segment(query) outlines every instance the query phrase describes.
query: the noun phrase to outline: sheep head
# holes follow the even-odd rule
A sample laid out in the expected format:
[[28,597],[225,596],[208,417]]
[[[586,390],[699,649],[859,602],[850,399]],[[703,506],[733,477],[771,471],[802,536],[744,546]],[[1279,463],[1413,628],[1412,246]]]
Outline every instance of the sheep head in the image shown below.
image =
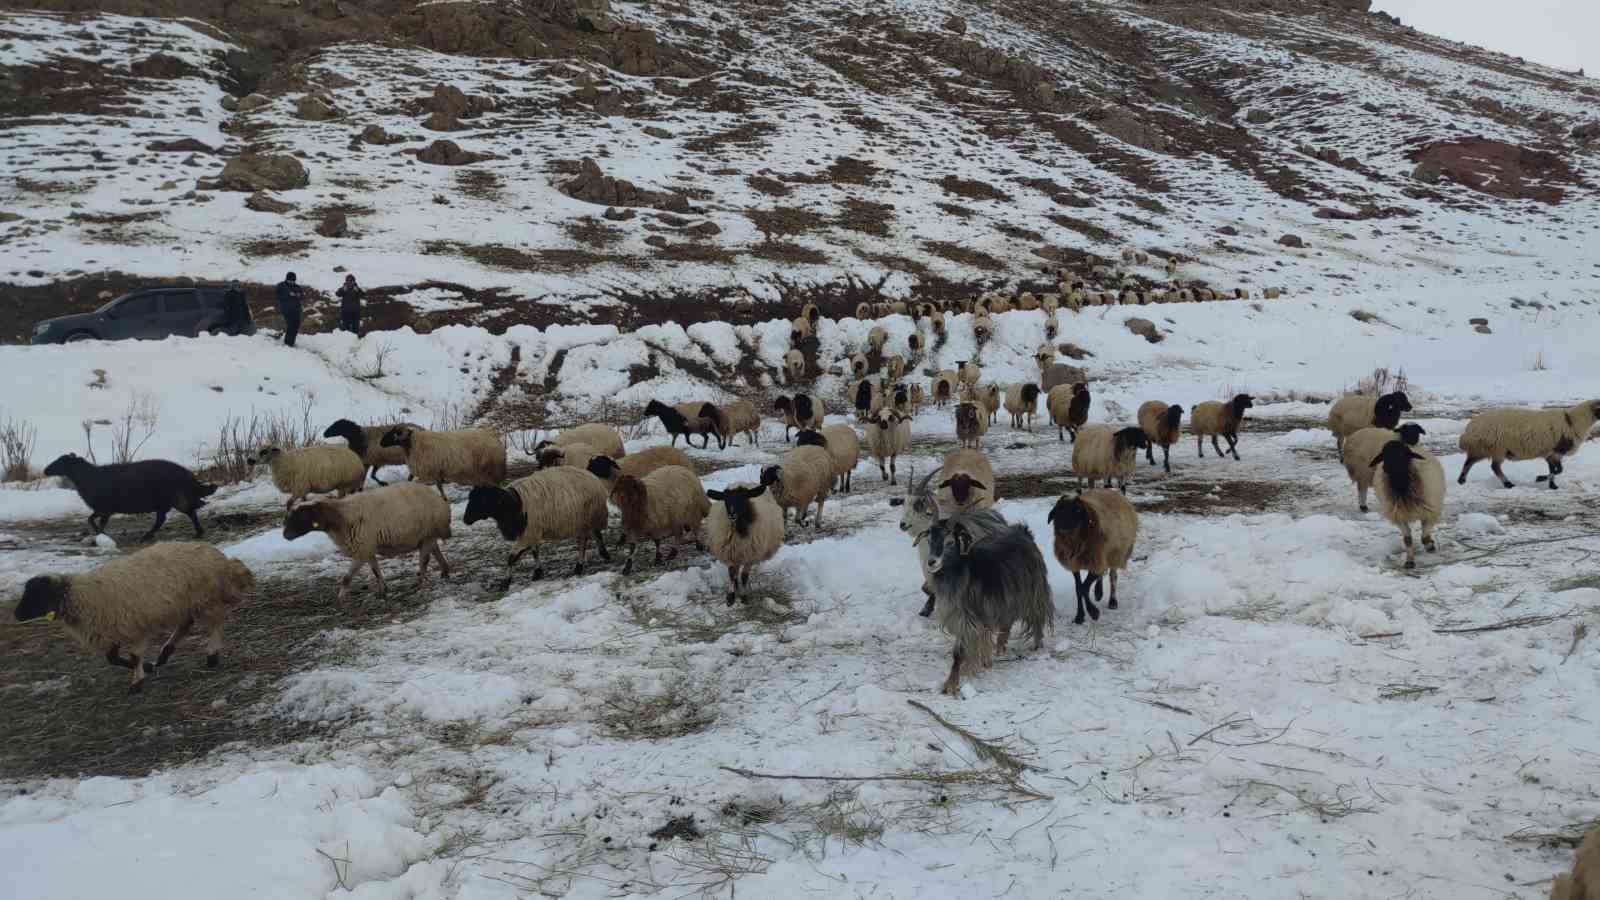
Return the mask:
[[589,472],[604,481],[609,481],[620,472],[620,466],[610,457],[599,455],[591,458],[586,467]]
[[400,447],[409,452],[413,442],[415,429],[401,424],[392,428],[386,432],[380,442],[381,447]]
[[764,483],[753,487],[747,486],[731,487],[725,490],[707,490],[707,496],[710,500],[723,503],[729,518],[733,523],[736,533],[741,536],[747,536],[754,518],[754,509],[752,501],[766,492],[767,487]]
[[1426,434],[1425,430],[1419,425],[1415,423],[1407,423],[1396,430],[1400,435],[1402,441],[1409,446],[1416,446],[1419,442],[1422,435]]
[[293,541],[313,531],[326,531],[328,526],[328,510],[323,502],[301,503],[290,510],[284,525],[282,534],[285,540]]
[[270,464],[274,459],[279,457],[284,453],[281,449],[275,446],[264,446],[255,455],[247,460],[247,465]]
[[1053,525],[1055,531],[1059,533],[1069,533],[1075,531],[1092,523],[1092,514],[1080,497],[1072,497],[1062,496],[1053,507],[1046,520]]
[[957,504],[966,505],[973,496],[975,491],[984,491],[988,490],[987,486],[965,473],[959,473],[939,484],[939,489],[949,489]]
[[21,623],[42,618],[52,621],[60,611],[68,592],[67,580],[63,576],[51,575],[41,575],[30,578],[24,588],[23,596],[15,609],[15,619]]
[[563,448],[551,445],[536,449],[536,456],[537,468],[541,470],[556,467],[563,464],[565,457],[565,452]]
[[523,509],[520,495],[513,491],[491,486],[472,487],[462,522],[469,526],[485,519],[495,519],[503,536],[509,541],[521,535],[527,523],[526,513]]
[[47,477],[61,477],[72,478],[74,472],[78,472],[90,465],[86,460],[74,453],[67,453],[57,458],[45,468],[44,473]]
[[1233,415],[1236,420],[1242,420],[1244,416],[1244,411],[1253,408],[1253,397],[1246,394],[1238,394],[1233,399],[1231,403]]
[[810,429],[798,431],[796,438],[796,446],[814,446],[826,449],[827,445],[826,440],[818,431]]

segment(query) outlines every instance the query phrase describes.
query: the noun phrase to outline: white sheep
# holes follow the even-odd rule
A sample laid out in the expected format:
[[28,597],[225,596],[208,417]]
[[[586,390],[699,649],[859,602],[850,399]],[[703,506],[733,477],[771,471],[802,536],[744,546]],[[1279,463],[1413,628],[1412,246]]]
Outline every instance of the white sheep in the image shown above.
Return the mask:
[[1015,383],[1006,388],[1004,407],[1011,417],[1011,428],[1026,427],[1031,433],[1034,420],[1037,415],[1040,390],[1037,384],[1030,383]]
[[451,571],[438,543],[451,537],[451,509],[449,503],[424,484],[409,482],[385,486],[347,498],[302,504],[291,511],[282,530],[285,540],[293,541],[312,531],[325,532],[352,564],[340,583],[338,602],[343,603],[348,597],[354,575],[364,565],[371,567],[379,599],[386,599],[386,585],[378,559],[419,552],[418,585],[425,584],[430,557],[437,558],[442,575],[448,577]]
[[404,448],[412,477],[418,481],[435,485],[441,497],[445,496],[443,485],[449,483],[473,487],[499,484],[505,479],[507,468],[506,449],[499,435],[489,430],[469,429],[446,431],[431,431],[398,426],[389,431],[382,440],[382,446],[398,446]]
[[[622,574],[631,574],[635,554],[641,541],[648,539],[655,543],[655,564],[663,561],[662,541],[676,538],[686,534],[692,535],[697,547],[701,545],[698,529],[711,507],[699,478],[692,469],[680,466],[664,466],[642,477],[620,475],[612,484],[610,498],[621,514],[623,531],[631,546]],[[667,557],[676,556],[676,549],[668,544]]]
[[972,509],[992,507],[998,498],[997,485],[992,465],[980,449],[959,449],[947,455],[934,479],[938,508],[950,515]]
[[542,578],[545,570],[539,560],[540,544],[554,540],[577,539],[578,559],[573,574],[583,574],[589,539],[595,539],[602,559],[610,560],[603,537],[608,515],[606,485],[588,471],[563,466],[539,471],[511,483],[508,487],[480,486],[471,491],[462,521],[469,526],[485,519],[493,519],[506,540],[515,542],[517,547],[508,559],[502,590],[509,589],[513,569],[522,556],[532,550],[536,563],[533,578]]
[[247,462],[251,465],[266,464],[271,468],[274,487],[290,496],[286,504],[287,510],[311,493],[337,493],[340,498],[360,491],[366,479],[366,465],[360,456],[348,448],[330,445],[317,446],[286,450],[273,446],[264,447]]
[[785,515],[764,485],[737,483],[723,490],[709,490],[707,498],[714,502],[706,523],[709,550],[715,558],[727,565],[730,582],[726,603],[731,606],[747,589],[755,566],[773,558],[782,547],[785,537]]
[[865,443],[868,451],[880,466],[880,474],[893,485],[897,484],[897,457],[909,449],[911,438],[911,417],[897,408],[876,415],[867,421],[864,431]]
[[1332,405],[1327,420],[1329,428],[1336,440],[1336,448],[1341,448],[1346,437],[1364,428],[1375,428],[1390,430],[1397,428],[1402,413],[1412,411],[1412,405],[1404,392],[1396,391],[1379,397],[1352,395],[1343,397]]
[[1137,450],[1149,448],[1149,441],[1140,427],[1128,427],[1118,430],[1106,425],[1090,425],[1079,429],[1073,448],[1072,467],[1079,480],[1081,490],[1086,482],[1088,487],[1093,487],[1095,481],[1103,480],[1108,488],[1114,479],[1122,493],[1126,494],[1126,484],[1136,468]]
[[824,502],[831,493],[834,467],[833,459],[824,448],[813,446],[797,446],[786,454],[781,465],[771,465],[762,470],[760,482],[772,491],[773,498],[786,514],[791,507],[798,509],[796,524],[805,524],[811,502],[817,505],[816,525],[820,528]]
[[1556,489],[1555,476],[1563,472],[1562,459],[1577,452],[1588,439],[1595,422],[1600,416],[1600,400],[1591,400],[1563,409],[1539,410],[1496,408],[1479,413],[1470,420],[1459,440],[1459,446],[1467,454],[1457,484],[1464,484],[1471,467],[1484,458],[1491,459],[1492,471],[1507,488],[1514,487],[1501,470],[1504,460],[1545,459],[1550,474],[1537,477],[1539,482],[1548,482],[1551,489]]

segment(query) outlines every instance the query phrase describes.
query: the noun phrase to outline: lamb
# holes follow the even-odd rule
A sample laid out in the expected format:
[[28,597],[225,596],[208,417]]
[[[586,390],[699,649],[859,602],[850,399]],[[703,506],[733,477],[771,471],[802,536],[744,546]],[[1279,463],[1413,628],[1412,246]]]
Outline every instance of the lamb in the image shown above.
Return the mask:
[[[1073,575],[1077,597],[1077,607],[1074,624],[1084,624],[1086,610],[1089,617],[1097,621],[1100,613],[1095,601],[1103,598],[1103,577],[1109,572],[1111,598],[1108,605],[1110,609],[1118,609],[1117,590],[1118,570],[1125,569],[1133,551],[1138,532],[1138,516],[1133,506],[1121,494],[1108,490],[1098,489],[1084,492],[1074,497],[1061,496],[1047,517],[1054,530],[1054,553],[1058,561]],[[1094,588],[1095,598],[1090,598],[1090,588]]]
[[988,429],[988,416],[976,402],[962,402],[955,409],[955,429],[959,447],[977,449],[981,446],[981,439]]
[[950,672],[941,689],[944,695],[959,696],[962,669],[989,668],[995,655],[1005,651],[1013,624],[1020,619],[1035,651],[1042,647],[1045,632],[1054,626],[1054,608],[1045,562],[1027,526],[1014,524],[980,539],[961,523],[936,522],[928,532],[929,568],[942,628],[955,639]]
[[1148,441],[1146,450],[1148,463],[1154,465],[1153,446],[1161,446],[1163,450],[1163,465],[1166,473],[1171,474],[1170,449],[1181,437],[1181,424],[1184,408],[1176,404],[1169,405],[1161,401],[1149,401],[1141,404],[1137,412],[1137,420]]
[[[42,618],[60,622],[67,634],[84,648],[104,656],[108,663],[133,670],[128,694],[141,693],[146,675],[167,662],[179,642],[198,626],[206,636],[207,668],[219,667],[222,626],[255,584],[253,575],[243,562],[226,557],[213,546],[198,542],[177,542],[150,547],[110,560],[91,571],[68,575],[41,575],[28,579],[14,615],[19,623]],[[148,652],[150,641],[169,634],[152,662]]]
[[1238,394],[1229,402],[1206,401],[1194,406],[1191,412],[1191,431],[1196,435],[1199,457],[1203,458],[1203,444],[1205,436],[1210,436],[1214,449],[1219,457],[1225,456],[1217,441],[1219,435],[1226,439],[1230,445],[1229,449],[1236,461],[1240,459],[1237,452],[1238,428],[1244,417],[1245,410],[1253,408],[1253,398],[1245,394]]
[[1345,438],[1364,428],[1394,429],[1398,426],[1402,413],[1412,411],[1412,405],[1404,392],[1396,391],[1376,398],[1354,395],[1344,397],[1333,404],[1327,419],[1328,425],[1336,440],[1336,447],[1342,450]]
[[911,417],[896,408],[873,416],[867,423],[865,429],[865,441],[868,451],[880,466],[880,474],[893,485],[897,484],[897,457],[909,449],[911,437]]
[[164,524],[169,510],[176,509],[189,517],[197,537],[205,535],[196,513],[217,489],[216,485],[199,481],[187,468],[167,460],[152,460],[97,466],[71,452],[54,460],[45,470],[45,476],[67,478],[83,501],[92,511],[88,521],[92,532],[98,534],[104,531],[112,515],[154,513],[154,523],[140,541],[149,542]]
[[866,341],[869,353],[881,355],[887,340],[887,331],[881,326],[874,326],[869,332]]
[[892,354],[884,359],[884,370],[889,381],[897,383],[904,375],[906,364],[905,358],[898,354]]
[[1384,517],[1401,529],[1406,553],[1406,569],[1415,569],[1415,551],[1410,526],[1412,522],[1421,522],[1421,541],[1430,553],[1437,549],[1432,533],[1442,514],[1444,495],[1444,473],[1440,462],[1424,449],[1408,447],[1401,439],[1396,438],[1385,445],[1379,455],[1369,462],[1370,467],[1381,468],[1375,475],[1374,482]]
[[1004,405],[1011,418],[1011,428],[1021,428],[1026,424],[1027,430],[1032,431],[1034,418],[1037,414],[1037,403],[1040,393],[1039,387],[1031,383],[1019,383],[1008,386],[1006,391]]
[[1093,425],[1080,428],[1073,449],[1072,466],[1081,486],[1092,487],[1096,480],[1104,479],[1104,487],[1110,487],[1113,480],[1117,481],[1119,489],[1125,495],[1127,481],[1136,468],[1138,449],[1149,449],[1150,444],[1141,427],[1128,427],[1116,430],[1106,425]]
[[577,539],[578,559],[572,574],[583,574],[590,536],[594,537],[602,560],[610,560],[603,536],[607,518],[607,487],[589,472],[569,467],[560,467],[538,471],[505,487],[479,486],[471,490],[462,523],[469,526],[486,519],[494,519],[504,539],[517,543],[509,558],[501,590],[509,590],[514,567],[523,555],[532,550],[536,564],[533,579],[543,578],[544,569],[539,560],[539,548],[545,541]]
[[1588,439],[1596,419],[1600,417],[1600,400],[1591,400],[1563,409],[1539,410],[1500,408],[1483,411],[1472,418],[1459,439],[1459,446],[1467,454],[1457,484],[1465,484],[1467,474],[1476,463],[1486,458],[1490,459],[1493,472],[1507,489],[1514,486],[1500,468],[1505,460],[1545,459],[1550,474],[1538,476],[1537,481],[1548,482],[1551,489],[1556,489],[1555,477],[1563,472],[1562,457],[1575,454]]
[[789,509],[798,507],[797,524],[804,524],[812,501],[817,505],[816,525],[820,528],[824,502],[831,493],[834,468],[833,459],[824,448],[813,446],[797,446],[786,454],[781,465],[768,466],[761,471],[760,483],[772,490],[773,499],[784,510],[785,518]]
[[550,447],[565,447],[581,445],[592,449],[594,455],[602,455],[617,459],[623,458],[626,454],[623,438],[618,430],[609,424],[589,423],[565,429],[552,439],[539,441],[535,448],[536,453]]
[[761,418],[754,405],[749,400],[737,399],[729,403],[720,406],[709,403],[704,404],[700,411],[700,417],[713,421],[719,441],[719,446],[731,445],[738,434],[746,434],[748,446],[759,444],[759,433],[761,425]]
[[957,384],[956,373],[950,370],[942,370],[935,375],[931,383],[930,391],[937,407],[942,408],[953,399]]
[[[399,447],[385,447],[381,445],[382,436],[395,425],[361,426],[348,419],[338,419],[323,432],[323,438],[341,437],[345,439],[350,450],[357,454],[368,467],[370,480],[381,486],[387,484],[376,476],[382,467],[405,465],[405,452]],[[396,423],[420,429],[420,426],[409,423]]]
[[774,402],[774,409],[783,414],[785,422],[785,443],[790,442],[790,431],[794,429],[803,429],[820,427],[826,413],[820,402],[813,399],[810,395],[798,393],[792,396],[778,396]]
[[701,449],[706,449],[716,430],[715,422],[702,416],[703,403],[684,403],[668,406],[657,400],[651,400],[644,409],[644,415],[658,418],[666,432],[671,435],[674,447],[679,436],[683,436],[687,446],[692,447],[692,437],[697,435],[702,437]]
[[832,490],[836,492],[851,492],[853,471],[860,460],[860,441],[854,429],[847,425],[837,424],[825,427],[819,432],[810,430],[799,433],[796,438],[797,445],[819,446],[827,450],[833,462],[833,473],[835,481]]
[[986,456],[980,450],[960,449],[947,455],[937,475],[937,502],[940,509],[950,514],[977,508],[992,507],[998,497],[993,469]]
[[767,486],[738,483],[724,490],[707,490],[708,499],[714,502],[707,519],[708,546],[713,556],[727,566],[730,582],[726,603],[731,607],[749,587],[750,577],[756,565],[771,559],[782,547],[785,537],[785,515],[768,491]]
[[693,464],[688,456],[673,446],[659,445],[642,450],[617,461],[605,456],[594,457],[587,465],[587,470],[609,486],[620,475],[642,477],[664,466],[680,466],[693,469]]
[[[665,466],[642,477],[620,475],[611,486],[611,498],[621,514],[623,531],[631,545],[627,560],[622,570],[623,574],[630,574],[640,541],[650,538],[655,544],[655,565],[663,561],[662,541],[686,534],[692,535],[697,547],[703,548],[699,536],[699,526],[709,512],[710,504],[699,477],[691,469],[680,466]],[[669,544],[665,555],[669,558],[676,555],[676,549]]]
[[477,429],[467,429],[448,431],[431,431],[396,425],[385,435],[381,443],[385,446],[398,446],[404,448],[412,476],[418,481],[435,485],[441,497],[445,496],[443,486],[446,482],[472,487],[496,485],[505,480],[507,468],[506,449],[499,435],[492,431]]
[[798,383],[805,374],[806,367],[804,355],[800,350],[791,349],[784,355],[784,366],[787,379],[790,384]]
[[1414,423],[1408,423],[1396,430],[1381,428],[1365,428],[1345,438],[1342,454],[1342,461],[1349,476],[1357,488],[1359,511],[1368,513],[1367,494],[1373,482],[1376,472],[1370,461],[1383,451],[1384,447],[1398,436],[1408,446],[1416,447],[1425,431],[1421,426]]
[[1067,385],[1059,385],[1049,388],[1046,399],[1046,407],[1052,422],[1058,426],[1058,440],[1065,442],[1069,434],[1076,443],[1078,433],[1087,421],[1088,413],[1092,398],[1085,382],[1080,382]]
[[371,566],[379,599],[387,599],[385,582],[378,559],[419,552],[418,588],[425,582],[430,557],[437,559],[443,576],[448,577],[451,571],[438,543],[451,537],[451,506],[423,483],[403,482],[364,492],[345,499],[316,501],[299,505],[290,511],[281,533],[286,541],[293,541],[313,531],[325,532],[352,564],[340,583],[338,602],[344,603],[349,595],[353,578],[363,565]]
[[878,382],[869,378],[864,378],[854,384],[851,389],[853,404],[858,421],[863,421],[875,414],[882,408],[884,400],[883,392]]
[[265,464],[270,465],[274,487],[289,496],[286,511],[309,494],[337,492],[340,497],[359,492],[365,483],[367,471],[362,458],[346,447],[322,445],[286,450],[272,446],[264,447],[246,462],[250,465]]

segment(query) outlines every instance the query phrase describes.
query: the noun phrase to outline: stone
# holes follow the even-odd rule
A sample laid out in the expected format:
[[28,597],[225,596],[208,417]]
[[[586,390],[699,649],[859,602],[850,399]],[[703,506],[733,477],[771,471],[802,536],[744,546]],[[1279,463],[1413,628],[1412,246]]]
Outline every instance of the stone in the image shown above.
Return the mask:
[[1298,236],[1291,234],[1286,234],[1281,236],[1277,239],[1277,243],[1286,247],[1299,249],[1305,246],[1304,241]]
[[1592,121],[1575,127],[1571,130],[1570,134],[1572,138],[1582,141],[1591,141],[1600,139],[1600,121]]
[[674,133],[666,129],[653,126],[645,126],[642,130],[644,134],[660,139],[671,139],[675,136]]
[[235,112],[239,110],[239,98],[229,95],[224,95],[220,102],[221,107],[226,111]]
[[145,150],[155,152],[177,152],[214,154],[215,150],[209,146],[197,140],[190,138],[168,141],[155,141],[146,145]]
[[347,216],[342,210],[331,210],[323,218],[316,229],[317,233],[325,237],[335,238],[345,236],[348,230]]
[[287,190],[305,187],[309,184],[309,175],[304,165],[296,158],[290,155],[265,153],[255,154],[246,153],[227,161],[219,179],[219,187],[224,190],[244,191]]
[[944,22],[942,27],[947,31],[957,35],[965,35],[967,31],[968,27],[967,21],[963,17],[951,15]]
[[247,198],[244,205],[248,209],[261,212],[281,214],[289,212],[295,209],[295,205],[275,198],[265,191],[257,191]]
[[1429,162],[1418,163],[1411,175],[1411,179],[1428,184],[1436,184],[1442,176],[1442,171],[1439,166]]
[[602,214],[603,218],[613,221],[628,221],[634,219],[637,215],[636,211],[629,209],[617,209],[613,207],[608,207]]
[[1474,326],[1474,330],[1478,333],[1483,334],[1492,334],[1492,331],[1487,324],[1479,324]]
[[1273,121],[1273,116],[1267,111],[1263,109],[1251,109],[1246,116],[1246,121],[1251,124],[1265,124]]
[[295,114],[297,118],[308,121],[325,121],[331,119],[338,118],[341,114],[328,98],[312,93],[308,93],[303,95],[297,100]]
[[1475,317],[1469,319],[1469,324],[1474,326],[1483,325],[1488,325],[1488,319],[1483,317]]
[[422,162],[436,165],[455,166],[468,164],[491,158],[488,154],[474,153],[463,149],[453,141],[439,138],[417,153],[417,159]]
[[581,162],[577,176],[560,186],[561,191],[568,196],[582,201],[614,207],[647,207],[669,211],[686,213],[691,211],[687,198],[682,195],[641,190],[630,182],[605,175],[594,158],[585,158]]
[[380,145],[386,145],[400,142],[405,139],[390,134],[386,129],[379,125],[372,124],[365,127],[358,135],[359,140],[364,143]]
[[130,63],[130,70],[136,77],[166,80],[181,78],[193,72],[193,67],[179,58],[168,54],[156,53],[149,57]]
[[236,107],[239,112],[246,112],[265,107],[271,104],[271,100],[263,95],[253,93],[239,99],[236,103]]

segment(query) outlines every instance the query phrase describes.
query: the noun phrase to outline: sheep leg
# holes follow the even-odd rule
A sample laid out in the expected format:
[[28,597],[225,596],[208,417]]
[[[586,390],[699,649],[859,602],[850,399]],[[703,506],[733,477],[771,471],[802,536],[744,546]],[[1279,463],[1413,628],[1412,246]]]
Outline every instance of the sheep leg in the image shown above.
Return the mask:
[[1212,445],[1218,457],[1222,458],[1226,458],[1226,453],[1220,449],[1218,441],[1218,435],[1211,435],[1211,441]]
[[1065,442],[1065,427],[1058,425],[1058,440],[1061,442]]
[[1236,432],[1225,435],[1229,445],[1229,450],[1236,461],[1240,461],[1240,456],[1237,451],[1238,436]]
[[419,589],[425,584],[428,567],[432,552],[432,546],[431,542],[422,546],[419,551],[419,561],[418,584]]
[[738,567],[733,565],[729,565],[728,570],[730,585],[726,598],[726,602],[729,607],[734,605],[736,600],[739,586],[739,578]]
[[653,560],[653,564],[659,566],[663,561],[663,553],[661,541],[659,538],[654,539],[655,552]]
[[[611,557],[609,552],[606,547],[602,529],[596,529],[594,532],[597,550],[603,561],[610,561]],[[619,538],[618,547],[620,548],[624,535]]]
[[130,667],[132,671],[132,678],[127,691],[129,695],[139,694],[143,691],[145,675],[144,667],[140,656],[130,652]]
[[354,576],[365,563],[361,560],[355,560],[346,574],[341,580],[340,584],[340,588],[337,599],[339,603],[343,603],[348,599],[351,589]]
[[1358,500],[1358,505],[1359,511],[1365,513],[1369,511],[1367,500],[1368,486],[1357,484]]
[[1549,471],[1548,476],[1540,476],[1535,480],[1540,481],[1544,481],[1548,480],[1549,486],[1552,490],[1557,488],[1555,477],[1563,471],[1563,467],[1557,458],[1547,458],[1546,460]]
[[[675,447],[679,434],[674,431],[671,436],[672,438],[671,442],[671,446]],[[686,437],[686,444],[688,443],[688,439]]]
[[1421,541],[1425,549],[1429,552],[1437,552],[1437,545],[1432,534],[1433,524],[1424,520],[1421,527]]
[[378,478],[378,473],[380,466],[376,465],[372,465],[368,473],[371,480],[381,486],[386,486],[387,483]]
[[1458,477],[1458,484],[1465,485],[1469,471],[1475,464],[1481,461],[1481,457],[1478,457],[1468,454]]
[[1406,552],[1406,557],[1405,568],[1412,569],[1416,568],[1415,561],[1415,549],[1411,532],[1410,522],[1399,525],[1402,532],[1404,545]]
[[120,653],[120,645],[116,644],[112,644],[108,649],[105,658],[110,665],[127,668],[133,668],[133,663],[131,657],[125,658]]
[[897,457],[890,457],[890,481],[891,485],[897,485]]
[[1204,444],[1204,436],[1197,434],[1196,436],[1198,456],[1202,459],[1204,458],[1204,454],[1203,450]]
[[786,444],[790,442],[791,438],[790,437],[793,426],[786,424],[785,431],[785,435],[784,439]]
[[631,573],[633,566],[635,556],[640,542],[636,541],[630,545],[630,551],[622,570],[622,574],[626,575]]
[[167,517],[168,511],[164,509],[156,511],[154,522],[151,528],[141,538],[141,542],[150,542],[164,524]]
[[823,509],[825,498],[819,497],[816,502],[817,504],[817,508],[815,522],[815,527],[819,530],[822,526],[822,521]]
[[199,520],[196,509],[191,509],[185,512],[192,524],[195,532],[195,537],[203,537],[204,530]]
[[1163,445],[1163,453],[1164,457],[1163,462],[1164,469],[1167,474],[1171,475],[1170,456],[1170,445]]
[[1150,465],[1154,465],[1155,462],[1153,456],[1153,443],[1146,446],[1146,451],[1147,461]]
[[[500,586],[500,590],[505,590],[509,589],[512,579],[512,572],[515,566],[522,556],[529,551],[532,547],[524,547],[512,553],[508,558],[506,573],[504,580]],[[537,560],[537,553],[535,556]]]
[[213,669],[219,668],[221,663],[220,654],[222,639],[223,620],[219,617],[215,624],[211,626],[207,632],[206,643],[206,668]]
[[941,693],[953,697],[960,697],[960,674],[962,662],[962,648],[959,640],[955,645],[953,652],[953,658],[951,670],[941,689]]
[[436,482],[436,487],[441,498],[448,502],[448,498],[445,493],[443,485],[444,481]]
[[442,577],[447,578],[452,574],[451,569],[439,545],[435,541],[432,551],[438,562]]
[[1118,569],[1112,569],[1109,574],[1110,588],[1110,600],[1108,604],[1108,608],[1114,610],[1118,608],[1117,593]]
[[192,615],[173,633],[163,645],[154,664],[158,667],[166,664],[175,650],[178,643],[189,634],[196,624],[195,619]]
[[1505,475],[1502,470],[1502,461],[1498,460],[1491,460],[1491,468],[1493,473],[1502,483],[1504,487],[1510,488],[1515,486]]
[[1075,588],[1075,596],[1077,603],[1076,613],[1074,619],[1074,624],[1080,625],[1084,623],[1085,619],[1085,609],[1084,602],[1085,596],[1083,582],[1078,572],[1072,572]]
[[[580,534],[577,539],[577,560],[572,574],[575,576],[583,574],[587,555],[589,536]],[[604,549],[604,543],[597,530],[595,538],[599,539],[599,545],[602,550]]]
[[100,513],[91,513],[87,520],[91,534],[97,534],[102,532],[104,527],[99,521]]
[[1007,649],[1013,623],[1008,622],[996,632],[995,651],[996,655],[1004,653]]
[[378,560],[375,556],[369,563],[370,567],[375,579],[377,587],[377,595],[380,600],[387,600],[386,585]]

